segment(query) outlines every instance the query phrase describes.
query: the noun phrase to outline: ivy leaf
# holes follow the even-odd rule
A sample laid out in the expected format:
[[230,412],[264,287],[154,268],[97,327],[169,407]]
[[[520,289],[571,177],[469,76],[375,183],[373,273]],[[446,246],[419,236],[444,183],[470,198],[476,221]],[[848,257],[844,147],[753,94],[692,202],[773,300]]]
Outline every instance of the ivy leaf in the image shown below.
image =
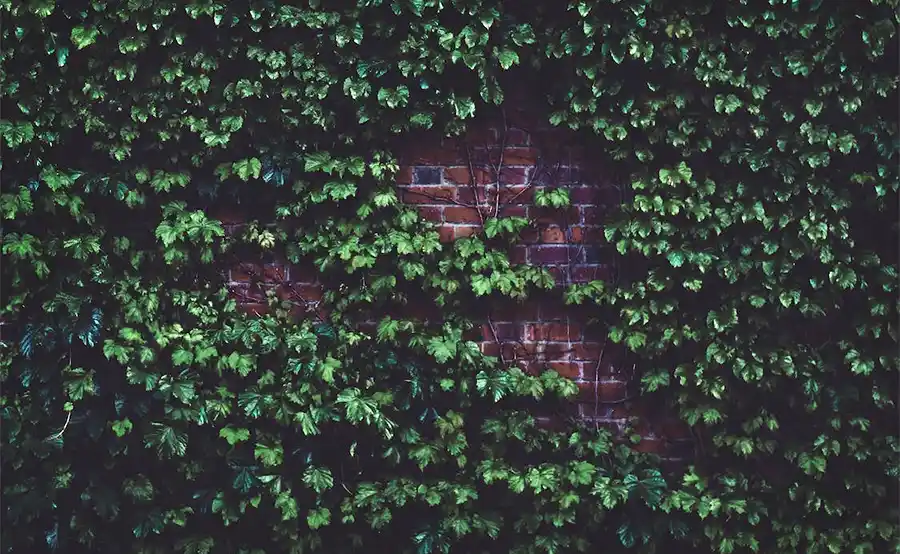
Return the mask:
[[257,158],[253,157],[235,162],[232,166],[232,172],[244,181],[248,181],[250,177],[259,178],[262,166],[261,161]]
[[249,439],[250,433],[248,429],[242,428],[225,427],[219,430],[219,436],[227,441],[230,446],[233,446],[239,442],[245,441]]
[[334,480],[330,471],[325,468],[313,467],[307,469],[303,475],[303,482],[314,490],[318,495],[327,490],[333,487]]

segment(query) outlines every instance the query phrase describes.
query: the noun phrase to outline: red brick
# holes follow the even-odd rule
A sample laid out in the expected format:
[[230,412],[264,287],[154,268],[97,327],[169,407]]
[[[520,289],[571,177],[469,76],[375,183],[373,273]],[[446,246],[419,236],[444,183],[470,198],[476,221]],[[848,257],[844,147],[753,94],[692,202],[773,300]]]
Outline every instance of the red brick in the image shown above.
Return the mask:
[[541,341],[573,341],[581,339],[581,329],[579,325],[575,323],[543,323],[541,324],[532,324],[527,327],[527,336],[530,340]]
[[468,185],[473,183],[479,185],[489,184],[495,182],[494,177],[491,172],[483,168],[471,168],[466,166],[445,168],[444,173],[446,180],[459,185]]
[[532,227],[524,228],[520,233],[519,238],[519,242],[526,244],[534,244],[538,243],[540,237],[540,233],[537,229]]
[[264,265],[263,272],[263,278],[268,282],[276,283],[285,281],[287,277],[286,267],[280,263],[273,263]]
[[467,237],[477,233],[481,226],[456,226],[454,235],[456,239]]
[[542,230],[541,235],[541,242],[548,244],[562,244],[566,242],[565,232],[560,227],[547,227]]
[[529,217],[533,218],[537,224],[555,224],[563,226],[567,226],[581,221],[581,215],[577,207],[571,206],[564,209],[559,209],[536,207],[530,207],[529,212]]
[[607,215],[608,211],[601,206],[584,206],[580,207],[580,220],[586,225],[599,225],[603,223]]
[[565,378],[573,379],[577,379],[581,377],[581,369],[580,364],[573,362],[552,362],[549,367]]
[[395,177],[395,182],[398,184],[411,184],[413,181],[413,172],[411,166],[402,166]]
[[570,200],[572,204],[581,205],[595,205],[599,203],[599,195],[597,190],[595,187],[583,186],[574,186],[569,188]]
[[514,365],[518,366],[524,373],[532,375],[538,375],[543,371],[543,366],[535,361],[529,360],[516,360]]
[[500,216],[505,217],[527,217],[527,208],[524,206],[514,206],[516,205],[503,206],[502,203],[499,207],[500,211]]
[[511,186],[516,185],[525,185],[528,181],[528,176],[529,168],[525,167],[502,167],[499,178],[501,185]]
[[600,381],[598,384],[598,393],[601,402],[619,402],[624,400],[627,396],[627,383],[623,381]]
[[419,206],[418,211],[422,218],[429,222],[439,223],[443,221],[443,207],[437,206]]
[[455,238],[455,228],[450,225],[442,225],[439,229],[439,240],[442,242],[452,242]]
[[444,220],[449,223],[481,223],[481,218],[477,209],[457,206],[444,208]]
[[[482,334],[485,340],[497,340],[501,341],[510,340],[515,340],[519,338],[521,334],[521,329],[515,324],[507,322],[493,322],[493,331],[491,328],[491,324],[487,323],[482,325]],[[496,332],[497,337],[494,337],[494,332]]]
[[530,253],[530,262],[538,265],[545,264],[563,264],[570,263],[570,259],[573,253],[569,247],[565,246],[544,246],[540,247],[532,247]]
[[519,204],[530,204],[533,202],[534,194],[534,187],[521,185],[511,185],[502,187],[500,199],[501,203],[510,204],[510,203]]
[[525,147],[511,147],[505,149],[503,153],[503,165],[532,165],[536,162],[538,155],[537,149]]
[[523,246],[515,246],[511,251],[509,256],[511,264],[523,264],[527,263],[527,248]]
[[579,401],[586,403],[592,403],[598,400],[600,403],[609,402],[622,402],[627,396],[627,384],[622,381],[613,381],[606,380],[597,382],[585,382],[579,383]]
[[402,194],[403,202],[413,204],[435,204],[446,203],[454,200],[456,188],[448,186],[411,186],[402,188],[403,196]]
[[522,342],[508,342],[501,345],[503,356],[507,359],[533,359],[538,346],[534,343]]
[[458,201],[467,205],[473,205],[485,203],[487,196],[486,197],[487,192],[485,186],[480,186],[460,185],[457,190]]
[[600,357],[601,351],[600,353],[601,346],[599,343],[587,342],[579,342],[574,345],[574,358],[578,360],[597,361]]
[[571,361],[572,346],[565,342],[549,342],[541,341],[535,343],[537,352],[536,353],[540,358],[546,361]]
[[500,353],[500,345],[495,342],[489,342],[485,341],[480,343],[480,348],[482,353],[487,356],[499,357]]

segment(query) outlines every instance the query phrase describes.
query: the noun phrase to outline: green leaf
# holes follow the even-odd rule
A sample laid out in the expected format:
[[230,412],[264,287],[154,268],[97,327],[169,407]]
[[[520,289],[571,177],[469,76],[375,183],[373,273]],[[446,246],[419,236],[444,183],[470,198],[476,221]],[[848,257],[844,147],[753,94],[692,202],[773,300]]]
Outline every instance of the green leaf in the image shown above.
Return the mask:
[[227,441],[229,445],[233,446],[238,443],[250,439],[250,433],[248,429],[244,428],[223,427],[219,432],[219,436]]
[[262,166],[261,161],[257,158],[252,158],[244,159],[233,163],[232,170],[238,177],[244,181],[248,181],[252,177],[255,179],[259,179]]

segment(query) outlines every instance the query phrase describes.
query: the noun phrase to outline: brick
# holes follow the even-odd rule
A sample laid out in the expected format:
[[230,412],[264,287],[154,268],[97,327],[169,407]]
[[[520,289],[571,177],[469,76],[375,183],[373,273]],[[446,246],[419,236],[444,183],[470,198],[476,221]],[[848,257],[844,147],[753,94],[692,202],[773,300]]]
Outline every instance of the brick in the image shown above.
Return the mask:
[[586,225],[599,225],[603,223],[607,215],[607,210],[599,206],[592,205],[590,206],[582,206],[579,208],[580,214],[579,220]]
[[438,167],[415,167],[413,170],[413,182],[417,184],[442,184],[442,169]]
[[480,349],[483,354],[487,356],[499,357],[500,353],[500,346],[498,343],[485,341],[480,343]]
[[503,206],[502,203],[499,207],[500,211],[499,214],[503,217],[527,217],[527,208],[524,206],[517,206],[513,205]]
[[527,327],[527,332],[526,336],[531,340],[540,341],[564,341],[564,342],[580,340],[582,336],[580,324],[574,323],[542,323],[540,324],[532,324]]
[[411,186],[402,188],[402,198],[403,202],[411,204],[435,204],[448,203],[454,200],[456,190],[455,187],[443,186]]
[[538,244],[540,237],[540,233],[537,228],[529,227],[524,229],[520,233],[519,238],[519,242],[525,244]]
[[534,195],[534,187],[522,185],[510,185],[502,188],[500,198],[501,203],[508,204],[521,204],[525,205],[533,203]]
[[558,175],[559,180],[561,183],[572,184],[580,184],[584,179],[584,172],[580,166],[561,166]]
[[466,185],[473,184],[482,185],[496,182],[491,172],[483,168],[471,168],[467,166],[460,166],[458,167],[452,167],[444,169],[444,176],[446,181],[459,185]]
[[539,375],[543,370],[543,366],[535,361],[525,359],[527,360],[517,360],[514,364],[527,374],[532,375]]
[[455,230],[454,226],[448,225],[442,225],[439,229],[439,241],[447,243],[452,242],[455,238]]
[[[515,340],[521,336],[521,329],[519,326],[512,323],[502,322],[493,322],[493,331],[490,324],[487,323],[482,325],[482,336],[487,340],[500,340],[498,341]],[[494,332],[496,332],[497,337],[494,337]]]
[[577,360],[594,361],[599,360],[601,352],[601,347],[600,343],[588,342],[580,342],[574,345],[574,350],[573,357]]
[[580,364],[573,362],[552,362],[549,367],[565,378],[573,379],[577,379],[581,377],[581,368]]
[[411,184],[413,181],[413,171],[412,167],[408,166],[402,166],[395,177],[395,182],[398,184]]
[[579,266],[572,269],[572,281],[576,283],[584,283],[596,280],[611,282],[612,280],[612,269],[608,266],[598,265],[600,266]]
[[444,208],[444,220],[449,223],[481,223],[481,218],[477,209],[457,206]]
[[474,235],[480,228],[480,226],[455,226],[454,229],[455,230],[454,237],[458,239]]
[[512,264],[523,264],[528,263],[527,256],[528,249],[523,246],[516,246],[511,249],[509,257]]
[[534,148],[522,147],[512,147],[504,149],[503,153],[503,165],[534,165],[538,156],[538,150]]
[[437,206],[422,206],[418,206],[418,211],[422,218],[429,222],[439,223],[443,221],[443,207]]
[[600,403],[609,402],[622,402],[627,396],[627,383],[621,381],[603,380],[595,382],[592,381],[579,383],[579,401],[585,403],[592,403],[598,400]]
[[526,167],[502,167],[500,173],[498,181],[503,185],[509,186],[514,185],[525,185],[528,181],[528,175],[530,168]]
[[599,195],[597,190],[595,187],[583,186],[574,186],[569,187],[570,203],[577,205],[588,205],[593,206],[599,204]]
[[623,381],[604,380],[598,382],[598,395],[601,402],[622,402],[627,396],[627,383]]
[[578,207],[571,206],[563,209],[557,209],[532,206],[529,209],[529,216],[539,224],[554,224],[562,226],[568,226],[577,223],[581,221],[581,216]]
[[487,194],[486,187],[478,185],[474,186],[466,185],[460,185],[457,189],[457,193],[458,201],[467,205],[471,205],[482,204],[486,202]]
[[541,246],[531,248],[529,255],[531,262],[538,265],[545,264],[564,264],[570,262],[571,250],[568,246]]
[[571,345],[566,342],[551,342],[541,341],[535,343],[537,356],[546,361],[570,361],[572,350]]
[[541,232],[540,242],[547,244],[562,244],[566,242],[565,232],[560,227],[546,227]]
[[288,280],[287,269],[284,264],[278,263],[272,263],[268,264],[265,264],[263,270],[263,278],[268,282],[279,283]]

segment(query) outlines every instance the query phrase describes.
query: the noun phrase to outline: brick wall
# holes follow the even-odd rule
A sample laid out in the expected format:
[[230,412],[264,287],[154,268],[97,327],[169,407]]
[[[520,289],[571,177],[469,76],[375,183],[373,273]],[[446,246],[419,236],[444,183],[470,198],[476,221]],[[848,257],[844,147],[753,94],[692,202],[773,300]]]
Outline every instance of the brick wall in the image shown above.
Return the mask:
[[[501,122],[487,122],[459,138],[426,137],[416,141],[401,158],[401,169],[396,180],[402,201],[416,206],[424,218],[439,225],[441,240],[448,242],[476,233],[487,218],[495,216],[525,216],[537,223],[524,232],[512,251],[512,262],[547,266],[560,287],[573,283],[615,279],[618,267],[614,251],[602,246],[602,215],[621,201],[620,191],[580,149],[566,142],[566,134],[506,118]],[[621,347],[607,342],[605,330],[589,327],[589,315],[582,308],[565,306],[559,294],[551,294],[525,305],[509,302],[488,306],[479,337],[483,351],[530,371],[555,370],[577,382],[581,392],[573,408],[582,419],[617,429],[629,418],[636,422],[643,439],[635,448],[683,458],[690,447],[686,432],[668,419],[647,416],[632,397],[635,393],[634,369]],[[256,277],[301,301],[306,310],[314,312],[321,293],[312,274],[274,264],[243,264],[231,273],[232,288],[248,310],[260,310],[261,289],[249,283]],[[546,187],[568,188],[572,205],[566,209],[539,208],[533,204],[535,192]]]

